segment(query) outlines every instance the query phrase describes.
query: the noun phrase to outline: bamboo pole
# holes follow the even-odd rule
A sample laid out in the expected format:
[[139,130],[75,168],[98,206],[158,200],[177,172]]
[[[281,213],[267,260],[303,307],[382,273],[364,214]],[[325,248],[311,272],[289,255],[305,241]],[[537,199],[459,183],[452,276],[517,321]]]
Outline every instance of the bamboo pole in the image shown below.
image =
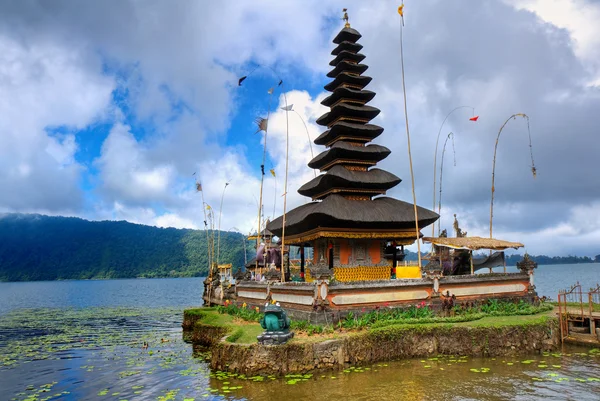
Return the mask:
[[530,152],[532,164],[531,169],[534,178],[536,177],[537,171],[535,167],[534,162],[532,151],[531,137],[530,132],[529,118],[526,114],[522,113],[518,113],[512,115],[504,122],[499,131],[496,139],[494,151],[492,177],[491,194],[490,217],[490,238],[492,238],[493,231],[493,207],[494,203],[495,183],[495,170],[497,150],[498,145],[500,136],[504,128],[508,122],[512,119],[516,119],[516,117],[521,117],[526,118],[527,122],[529,141]]
[[402,83],[404,102],[404,108],[406,128],[408,152],[412,187],[413,203],[415,219],[416,239],[418,250],[418,265],[421,270],[422,266],[421,260],[419,223],[414,180],[414,175],[411,152],[410,139],[407,105],[407,101],[405,79],[405,71],[403,57],[403,14],[401,14],[402,18],[402,23],[400,26],[400,53],[401,63]]
[[[438,211],[438,215],[442,216],[441,215],[441,211],[442,189],[443,169],[444,161],[444,157],[446,145],[449,138],[452,137],[453,151],[454,151],[454,135],[451,131],[447,137],[444,143],[442,154],[442,157],[440,171],[440,185],[439,192]],[[439,237],[441,230],[441,218],[438,218],[438,237]],[[454,164],[455,166],[456,164],[456,159],[454,158]],[[454,155],[455,158],[455,152]]]
[[474,251],[470,250],[470,265],[471,275],[475,274],[474,273],[473,258],[473,252]]
[[[271,107],[271,103],[273,91],[269,90],[269,97],[267,117],[267,125],[265,130],[263,151],[263,155],[261,167],[261,178],[260,191],[258,213],[258,220],[257,243],[256,248],[258,252],[260,245],[260,241],[262,236],[261,231],[262,226],[261,221],[262,208],[263,198],[264,172],[264,168],[266,160],[267,140],[269,121]],[[257,257],[256,264],[256,268],[259,268],[259,263]]]
[[[435,210],[436,200],[436,183],[437,161],[438,147],[440,135],[443,127],[448,117],[452,114],[457,110],[464,108],[471,108],[474,116],[474,108],[470,106],[458,106],[449,112],[446,116],[441,125],[437,136],[434,157],[434,161],[433,192],[433,210]],[[435,235],[435,223],[432,227],[432,237],[436,236]]]
[[219,265],[220,261],[220,247],[221,227],[221,223],[222,209],[225,191],[227,187],[230,183],[226,182],[223,190],[220,205],[219,213],[218,234],[217,255],[217,266]]
[[[312,147],[312,142],[310,136],[309,131],[305,122],[301,115],[295,110],[292,107],[291,111],[295,112],[301,120],[305,128],[307,136],[311,154],[311,160],[314,159],[314,155]],[[313,172],[315,177],[317,176],[316,169],[313,169]]]
[[[284,196],[283,212],[282,223],[282,232],[281,255],[281,282],[285,282],[284,264],[285,256],[285,233],[286,213],[287,201],[288,179],[289,155],[289,125],[287,96],[286,95],[282,80],[280,80],[282,87],[282,91],[286,108],[286,161],[285,165]],[[288,261],[289,259],[289,253],[288,255]]]

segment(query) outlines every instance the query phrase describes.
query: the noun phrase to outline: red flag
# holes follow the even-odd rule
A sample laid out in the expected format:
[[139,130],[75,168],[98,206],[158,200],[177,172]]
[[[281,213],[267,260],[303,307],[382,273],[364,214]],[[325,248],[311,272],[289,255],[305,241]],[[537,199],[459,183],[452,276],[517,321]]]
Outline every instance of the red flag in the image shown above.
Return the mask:
[[475,116],[473,117],[472,117],[468,120],[473,121],[477,121],[479,117],[480,116]]

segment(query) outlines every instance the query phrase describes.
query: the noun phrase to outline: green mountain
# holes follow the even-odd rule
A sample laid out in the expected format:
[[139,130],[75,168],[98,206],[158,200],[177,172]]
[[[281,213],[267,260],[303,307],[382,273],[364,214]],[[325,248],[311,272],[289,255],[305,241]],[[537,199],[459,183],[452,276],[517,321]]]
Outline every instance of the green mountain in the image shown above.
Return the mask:
[[[197,230],[153,227],[121,221],[89,221],[78,218],[45,216],[34,214],[0,214],[0,281],[60,280],[68,279],[159,277],[180,277],[203,276],[208,272],[207,242],[205,231]],[[220,263],[231,263],[236,267],[244,264],[244,236],[239,233],[222,231],[220,245]],[[219,235],[215,230],[215,245]]]

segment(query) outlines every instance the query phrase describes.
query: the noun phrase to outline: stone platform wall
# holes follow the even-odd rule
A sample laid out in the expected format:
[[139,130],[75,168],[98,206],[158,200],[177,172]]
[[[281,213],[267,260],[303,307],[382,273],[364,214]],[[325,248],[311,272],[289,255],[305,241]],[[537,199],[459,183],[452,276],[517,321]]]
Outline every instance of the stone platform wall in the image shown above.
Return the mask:
[[397,359],[433,356],[442,354],[449,355],[485,356],[495,357],[554,350],[560,343],[557,319],[549,318],[539,323],[515,326],[473,328],[452,326],[421,327],[415,326],[410,327],[404,326],[382,328],[354,334],[344,338],[312,343],[290,343],[280,346],[248,345],[232,344],[221,341],[212,346],[211,369],[242,373],[246,375],[266,374],[283,375],[294,373],[304,373],[318,369],[343,369],[349,365],[366,364]]
[[440,295],[449,293],[456,296],[455,304],[493,299],[504,299],[532,301],[536,294],[527,273],[495,273],[489,274],[377,281],[368,281],[348,283],[331,283],[327,280],[318,280],[308,283],[286,282],[261,282],[243,281],[238,283],[236,287],[237,305],[245,303],[251,307],[257,306],[262,307],[267,302],[275,300],[287,311],[291,318],[298,320],[305,320],[315,324],[330,324],[344,318],[350,312],[358,314],[381,307],[403,307],[424,302],[433,309],[441,309],[442,299]]

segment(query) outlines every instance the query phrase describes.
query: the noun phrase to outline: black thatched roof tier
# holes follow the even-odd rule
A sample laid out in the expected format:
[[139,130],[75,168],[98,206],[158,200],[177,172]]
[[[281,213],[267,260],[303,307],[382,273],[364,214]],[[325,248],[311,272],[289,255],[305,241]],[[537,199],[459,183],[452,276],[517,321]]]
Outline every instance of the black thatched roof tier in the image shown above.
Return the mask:
[[335,66],[327,75],[327,77],[333,78],[337,76],[339,73],[344,72],[354,73],[359,75],[365,72],[368,68],[368,66],[364,64],[353,63],[345,61],[342,61]]
[[316,123],[323,126],[328,126],[341,117],[345,117],[349,119],[352,119],[366,123],[377,116],[380,112],[380,110],[374,107],[366,105],[356,105],[342,102],[333,107],[330,112],[323,115],[316,120]]
[[343,42],[344,41],[355,42],[363,36],[356,30],[352,28],[348,27],[344,27],[336,36],[333,40],[333,43],[338,44]]
[[369,142],[380,135],[384,129],[378,125],[370,124],[360,124],[343,121],[340,121],[335,124],[328,130],[324,132],[315,139],[314,143],[318,145],[328,145],[338,140],[353,140],[359,142]]
[[359,63],[366,57],[365,55],[348,51],[341,51],[328,65],[335,66],[339,63],[344,60],[350,60]]
[[[387,197],[380,197],[369,201],[355,200],[350,200],[339,195],[331,194],[322,201],[309,203],[298,207],[286,213],[286,236],[298,235],[319,227],[339,229],[351,228],[364,230],[407,229],[415,228],[415,218],[413,204]],[[439,217],[439,215],[425,208],[417,207],[419,219],[418,225],[420,229],[435,222]],[[268,229],[277,236],[282,237],[282,215],[268,225]]]
[[302,186],[298,191],[301,195],[308,196],[314,199],[319,199],[331,189],[337,189],[336,193],[356,193],[358,192],[372,196],[383,193],[400,183],[401,179],[393,174],[381,169],[374,168],[367,171],[351,171],[340,165],[332,167],[326,174],[320,175]]
[[364,164],[369,164],[373,165],[387,157],[392,152],[387,148],[380,145],[372,144],[365,146],[354,146],[348,142],[340,141],[333,144],[330,148],[313,158],[308,164],[309,168],[324,170],[328,169],[335,160],[345,160],[347,164],[352,164],[347,161],[354,160],[365,162]]
[[325,89],[332,92],[339,86],[342,84],[345,84],[353,86],[357,89],[362,89],[371,82],[372,78],[367,76],[360,76],[352,75],[345,73],[340,73],[333,81],[328,84],[324,86]]
[[345,41],[341,43],[331,52],[331,55],[337,56],[340,52],[345,51],[351,52],[354,53],[358,53],[363,47],[361,44]]
[[345,101],[350,101],[355,100],[360,103],[364,104],[368,102],[375,96],[374,92],[367,90],[359,90],[345,87],[341,87],[336,89],[333,93],[322,101],[321,104],[325,106],[330,107],[342,99],[345,99]]

